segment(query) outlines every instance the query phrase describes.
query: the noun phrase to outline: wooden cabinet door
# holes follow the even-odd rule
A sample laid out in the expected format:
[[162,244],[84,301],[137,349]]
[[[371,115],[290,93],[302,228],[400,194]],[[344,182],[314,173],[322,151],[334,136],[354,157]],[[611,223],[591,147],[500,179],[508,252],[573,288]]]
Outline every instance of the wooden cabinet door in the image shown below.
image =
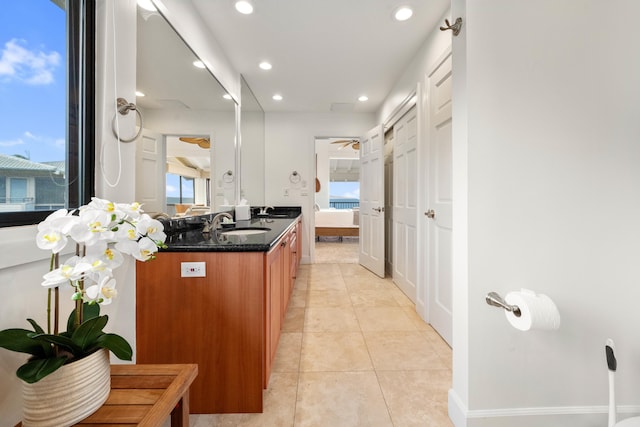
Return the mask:
[[[136,360],[140,364],[198,363],[199,373],[190,388],[190,406],[193,413],[262,412],[264,304],[264,252],[182,252],[168,253],[160,252],[153,263],[136,263],[136,333],[137,337]],[[181,262],[204,262],[206,266],[206,277],[181,277]]]
[[282,324],[282,286],[284,273],[283,268],[283,252],[279,243],[266,254],[265,295],[265,354],[264,387],[267,387],[272,365],[277,348]]

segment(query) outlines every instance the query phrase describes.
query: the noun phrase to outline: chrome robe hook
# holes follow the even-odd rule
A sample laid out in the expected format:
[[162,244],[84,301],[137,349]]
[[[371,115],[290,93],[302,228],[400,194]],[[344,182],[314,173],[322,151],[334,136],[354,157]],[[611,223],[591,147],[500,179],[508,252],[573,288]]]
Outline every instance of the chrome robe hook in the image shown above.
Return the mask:
[[458,17],[453,25],[451,25],[448,19],[445,19],[445,26],[441,26],[440,29],[442,31],[452,30],[454,36],[456,36],[460,33],[462,25],[462,18]]

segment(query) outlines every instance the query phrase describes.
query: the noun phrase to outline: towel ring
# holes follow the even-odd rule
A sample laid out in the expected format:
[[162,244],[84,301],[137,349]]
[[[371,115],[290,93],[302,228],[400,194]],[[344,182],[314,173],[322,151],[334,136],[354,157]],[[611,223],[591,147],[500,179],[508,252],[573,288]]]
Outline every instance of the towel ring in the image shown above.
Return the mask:
[[301,178],[300,174],[296,171],[295,170],[290,174],[289,179],[291,183],[296,184],[300,182]]
[[228,183],[230,183],[234,181],[234,178],[233,173],[231,170],[227,170],[222,176],[223,182]]
[[[141,113],[137,107],[134,103],[128,103],[126,99],[122,98],[117,98],[117,112],[114,116],[112,120],[112,130],[114,134],[119,141],[124,143],[128,143],[133,141],[137,139],[140,135],[142,131],[143,127],[143,118]],[[116,124],[117,114],[126,115],[128,114],[130,110],[134,110],[137,114],[140,121],[140,126],[137,133],[133,137],[128,139],[124,139],[120,137]]]

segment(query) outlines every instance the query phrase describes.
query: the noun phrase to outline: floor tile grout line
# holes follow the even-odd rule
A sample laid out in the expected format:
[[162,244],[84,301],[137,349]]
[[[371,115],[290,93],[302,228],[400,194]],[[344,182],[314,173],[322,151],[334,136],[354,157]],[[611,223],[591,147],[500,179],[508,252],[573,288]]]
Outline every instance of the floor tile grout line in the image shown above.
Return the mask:
[[[394,424],[389,403],[386,397],[381,385],[380,380],[377,369],[372,356],[370,347],[366,339],[365,334],[362,328],[362,324],[360,319],[357,314],[356,307],[355,307],[351,298],[351,292],[348,286],[347,290],[351,303],[352,310],[354,311],[363,339],[367,352],[378,386],[379,391],[382,398],[385,403],[386,408],[389,419],[393,426]],[[346,279],[342,270],[341,269],[341,273],[343,277],[343,281],[344,281],[346,285]]]

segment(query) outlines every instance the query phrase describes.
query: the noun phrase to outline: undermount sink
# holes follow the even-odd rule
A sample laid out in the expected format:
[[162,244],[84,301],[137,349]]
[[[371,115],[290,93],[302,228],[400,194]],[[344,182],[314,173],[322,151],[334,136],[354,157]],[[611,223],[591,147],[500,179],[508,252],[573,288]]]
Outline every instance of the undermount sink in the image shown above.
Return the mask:
[[236,228],[229,230],[221,231],[221,234],[228,235],[245,235],[260,234],[265,233],[271,230],[270,228],[258,227],[250,227],[246,228]]

